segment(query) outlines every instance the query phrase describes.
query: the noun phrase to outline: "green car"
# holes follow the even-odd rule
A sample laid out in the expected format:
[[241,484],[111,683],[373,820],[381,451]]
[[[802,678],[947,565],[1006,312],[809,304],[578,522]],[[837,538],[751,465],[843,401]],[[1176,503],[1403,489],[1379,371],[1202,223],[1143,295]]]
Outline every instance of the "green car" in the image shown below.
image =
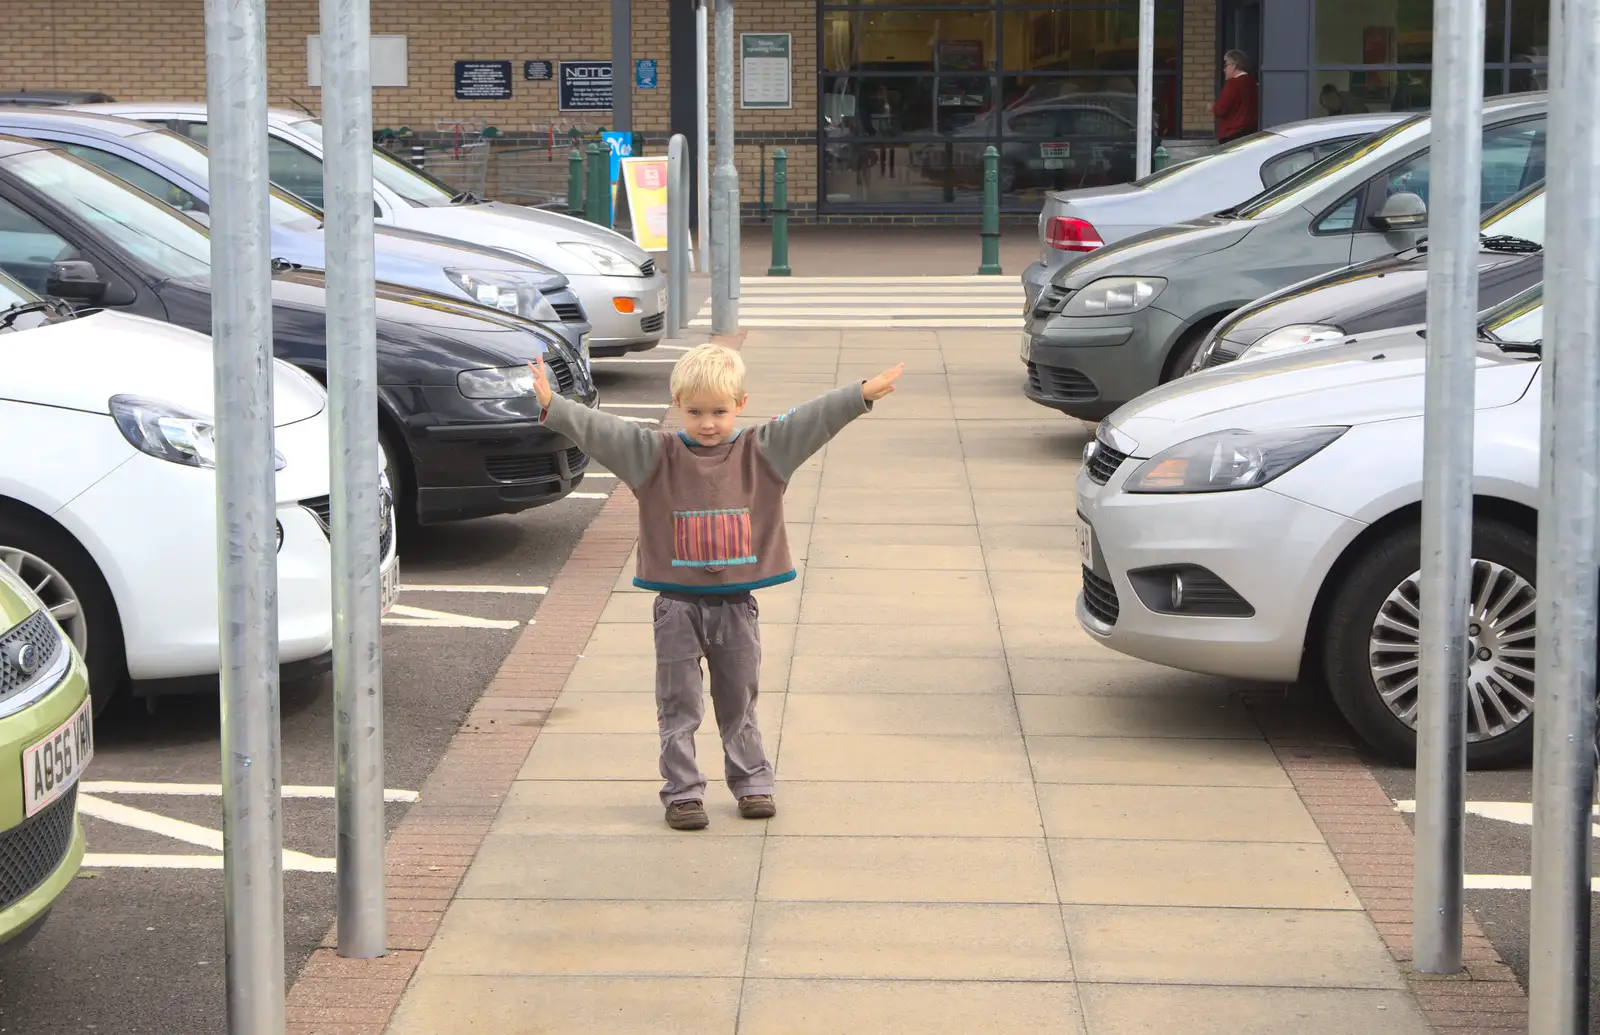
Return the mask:
[[43,924],[51,908],[77,874],[85,851],[84,834],[77,815],[77,780],[93,754],[92,708],[89,702],[87,670],[80,656],[36,595],[0,557],[0,956],[21,947]]

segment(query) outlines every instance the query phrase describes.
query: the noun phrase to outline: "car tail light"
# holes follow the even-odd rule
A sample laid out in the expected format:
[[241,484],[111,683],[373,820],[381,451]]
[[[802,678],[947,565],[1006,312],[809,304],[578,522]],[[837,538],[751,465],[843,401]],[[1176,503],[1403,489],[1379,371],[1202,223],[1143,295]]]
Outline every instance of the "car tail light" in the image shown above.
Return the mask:
[[1056,250],[1088,252],[1103,247],[1104,243],[1096,229],[1088,222],[1082,219],[1067,217],[1053,217],[1048,220],[1046,227],[1046,243]]

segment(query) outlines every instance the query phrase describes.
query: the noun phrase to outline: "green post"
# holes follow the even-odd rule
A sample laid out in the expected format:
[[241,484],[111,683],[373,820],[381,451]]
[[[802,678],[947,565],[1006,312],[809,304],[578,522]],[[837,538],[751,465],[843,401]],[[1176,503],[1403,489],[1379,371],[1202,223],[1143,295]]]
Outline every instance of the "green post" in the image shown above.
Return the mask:
[[1158,146],[1154,152],[1152,158],[1152,171],[1158,171],[1164,168],[1168,165],[1170,158],[1168,151],[1162,146]]
[[774,150],[773,167],[773,206],[771,210],[773,219],[772,242],[772,263],[768,271],[768,276],[791,276],[791,270],[788,263],[788,224],[789,210],[787,204],[787,152],[781,147]]
[[583,153],[575,147],[569,153],[569,180],[567,194],[568,215],[580,219],[586,217],[584,205],[584,182]]
[[1002,271],[999,259],[999,198],[998,171],[999,153],[992,144],[984,151],[983,193],[983,204],[980,234],[982,241],[982,262],[977,272],[981,275],[1000,275]]
[[599,143],[590,143],[587,148],[588,172],[588,183],[586,193],[586,220],[596,224],[605,224],[605,184],[608,179],[608,169],[603,165],[602,150]]

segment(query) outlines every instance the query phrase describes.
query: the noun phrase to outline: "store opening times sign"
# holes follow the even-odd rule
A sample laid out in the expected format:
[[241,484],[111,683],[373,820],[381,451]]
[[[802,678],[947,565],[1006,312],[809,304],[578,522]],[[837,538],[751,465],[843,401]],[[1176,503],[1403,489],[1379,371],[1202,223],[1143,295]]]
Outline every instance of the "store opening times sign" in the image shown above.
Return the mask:
[[743,33],[740,37],[741,61],[741,108],[772,108],[787,109],[792,107],[792,35],[785,33]]

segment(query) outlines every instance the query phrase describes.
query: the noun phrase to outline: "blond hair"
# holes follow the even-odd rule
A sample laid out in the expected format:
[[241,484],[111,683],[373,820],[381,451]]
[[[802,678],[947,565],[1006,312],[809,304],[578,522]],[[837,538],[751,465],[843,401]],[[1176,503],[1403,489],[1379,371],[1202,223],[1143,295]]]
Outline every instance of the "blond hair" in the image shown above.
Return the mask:
[[670,391],[675,402],[687,399],[723,399],[738,403],[745,398],[745,366],[739,353],[720,345],[707,343],[697,346],[683,355],[674,366],[670,381]]

